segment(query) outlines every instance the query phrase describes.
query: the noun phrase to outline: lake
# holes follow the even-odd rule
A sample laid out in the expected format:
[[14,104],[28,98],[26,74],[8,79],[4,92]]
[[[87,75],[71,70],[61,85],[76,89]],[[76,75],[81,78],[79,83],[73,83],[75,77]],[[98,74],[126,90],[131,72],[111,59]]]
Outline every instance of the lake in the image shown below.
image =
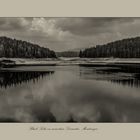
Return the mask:
[[25,67],[16,67],[6,71],[0,71],[0,122],[67,122],[140,122],[140,72],[138,67],[127,67],[123,66],[119,67],[93,67],[71,66],[31,66]]

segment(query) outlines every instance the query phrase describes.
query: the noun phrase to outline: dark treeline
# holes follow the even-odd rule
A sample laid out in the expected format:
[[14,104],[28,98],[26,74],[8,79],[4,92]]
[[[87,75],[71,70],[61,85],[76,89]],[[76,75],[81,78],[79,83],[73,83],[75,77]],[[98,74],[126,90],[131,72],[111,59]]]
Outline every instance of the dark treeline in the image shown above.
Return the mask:
[[0,37],[0,57],[15,58],[52,58],[56,57],[55,52],[51,50],[47,49],[49,48],[40,47],[39,45],[30,43],[25,41],[13,39],[5,37]]
[[94,47],[88,48],[83,51],[80,51],[79,56],[80,57],[86,57],[90,58],[101,57],[110,57],[127,58],[140,58],[140,37],[135,37],[137,38],[133,38],[125,39],[113,42],[103,45],[98,45]]
[[62,52],[56,52],[57,57],[79,57],[79,52],[75,51],[66,51]]

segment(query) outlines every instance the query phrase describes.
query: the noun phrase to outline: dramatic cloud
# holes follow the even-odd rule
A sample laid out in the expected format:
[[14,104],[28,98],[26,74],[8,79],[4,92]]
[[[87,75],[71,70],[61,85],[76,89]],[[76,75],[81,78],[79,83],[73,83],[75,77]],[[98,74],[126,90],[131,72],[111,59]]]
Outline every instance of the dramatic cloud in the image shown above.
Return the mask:
[[83,17],[75,18],[45,18],[41,17],[43,18],[0,18],[0,35],[24,40],[39,44],[43,46],[48,47],[57,51],[68,50],[78,48],[84,48],[92,46],[90,45],[102,44],[116,40],[124,38],[131,37],[139,36],[140,34],[140,18],[113,18],[97,17],[91,18],[93,17],[81,18]]

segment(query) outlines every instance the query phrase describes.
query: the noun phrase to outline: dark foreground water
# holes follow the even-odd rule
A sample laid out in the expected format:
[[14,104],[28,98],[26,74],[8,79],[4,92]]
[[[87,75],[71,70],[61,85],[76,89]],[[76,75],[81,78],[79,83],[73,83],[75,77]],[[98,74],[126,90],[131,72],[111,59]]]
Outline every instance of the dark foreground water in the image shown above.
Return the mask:
[[68,66],[47,66],[41,67],[21,67],[13,69],[9,71],[0,71],[0,122],[140,122],[140,73],[139,68],[133,67],[90,67]]

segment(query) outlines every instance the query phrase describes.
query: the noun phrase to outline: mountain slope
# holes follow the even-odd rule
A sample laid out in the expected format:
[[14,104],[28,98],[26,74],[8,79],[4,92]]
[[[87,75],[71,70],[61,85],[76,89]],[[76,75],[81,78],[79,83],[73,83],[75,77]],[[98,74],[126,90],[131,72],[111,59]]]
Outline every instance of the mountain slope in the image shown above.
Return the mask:
[[6,37],[0,37],[0,57],[15,58],[52,58],[56,57],[55,52],[49,49],[44,47],[40,47],[39,45],[30,43],[25,41],[13,39]]
[[80,51],[79,56],[80,57],[96,58],[97,57],[110,57],[127,58],[140,58],[140,37],[136,37],[134,38],[130,38],[116,41],[108,43],[109,44],[102,45],[98,45],[94,47],[83,50],[85,51]]

